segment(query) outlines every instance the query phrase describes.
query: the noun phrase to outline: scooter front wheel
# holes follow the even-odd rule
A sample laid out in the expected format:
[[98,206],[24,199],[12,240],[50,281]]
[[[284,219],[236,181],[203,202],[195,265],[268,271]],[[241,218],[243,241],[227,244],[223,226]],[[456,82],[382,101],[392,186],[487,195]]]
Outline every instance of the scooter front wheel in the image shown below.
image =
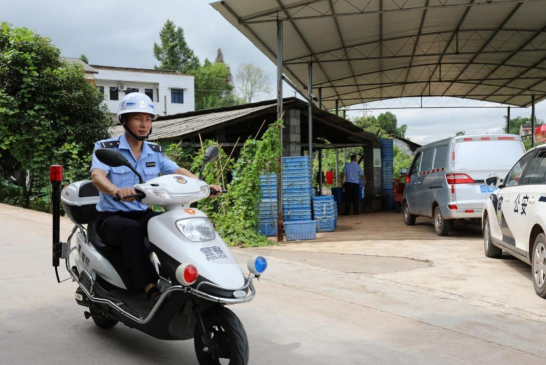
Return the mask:
[[205,311],[202,315],[203,323],[211,346],[208,349],[204,342],[202,332],[199,325],[196,326],[194,337],[194,344],[197,357],[200,365],[215,365],[219,364],[242,365],[247,365],[249,360],[249,348],[247,336],[244,328],[238,317],[230,310],[221,306],[215,306]]

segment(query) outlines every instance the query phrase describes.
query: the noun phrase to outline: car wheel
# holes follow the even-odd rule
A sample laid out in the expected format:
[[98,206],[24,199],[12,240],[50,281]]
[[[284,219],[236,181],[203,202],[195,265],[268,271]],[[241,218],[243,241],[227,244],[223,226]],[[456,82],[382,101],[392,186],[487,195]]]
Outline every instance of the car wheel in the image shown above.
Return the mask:
[[409,204],[405,200],[403,209],[404,213],[404,220],[406,225],[414,225],[416,221],[416,215],[411,214],[409,207]]
[[486,257],[493,258],[500,258],[502,255],[502,250],[499,248],[493,245],[491,235],[489,219],[489,216],[486,216],[485,221],[483,233],[484,241],[484,252]]
[[438,205],[435,209],[434,214],[434,224],[436,232],[438,236],[447,236],[449,233],[451,226],[452,222],[443,218],[443,217],[440,209]]
[[542,298],[546,298],[546,236],[542,233],[537,236],[533,246],[532,257],[532,266],[533,282],[535,290],[538,296]]

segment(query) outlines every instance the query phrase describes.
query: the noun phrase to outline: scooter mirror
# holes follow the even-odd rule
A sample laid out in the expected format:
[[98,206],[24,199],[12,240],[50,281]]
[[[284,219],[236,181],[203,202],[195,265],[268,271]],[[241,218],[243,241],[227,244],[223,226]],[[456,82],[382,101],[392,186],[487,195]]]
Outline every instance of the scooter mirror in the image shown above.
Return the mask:
[[120,152],[105,148],[95,150],[95,154],[100,161],[105,164],[112,167],[126,166],[127,167],[136,174],[139,179],[140,184],[144,182],[142,176],[138,172]]
[[217,146],[209,146],[206,150],[204,159],[205,163],[208,163],[213,161],[217,159],[219,151]]
[[129,166],[129,162],[120,152],[105,148],[95,150],[95,154],[100,161],[105,164],[112,167],[125,166]]

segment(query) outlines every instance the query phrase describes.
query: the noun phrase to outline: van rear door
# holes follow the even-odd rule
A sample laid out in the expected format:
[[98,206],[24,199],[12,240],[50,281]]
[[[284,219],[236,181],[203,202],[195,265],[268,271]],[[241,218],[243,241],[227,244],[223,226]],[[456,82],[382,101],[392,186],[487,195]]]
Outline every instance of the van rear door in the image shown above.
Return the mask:
[[454,139],[452,159],[452,171],[446,177],[454,192],[458,208],[466,210],[481,210],[485,200],[493,190],[491,187],[486,186],[484,181],[489,175],[494,174],[504,179],[509,170],[519,159],[525,153],[525,149],[519,136],[509,135],[481,135],[483,136],[459,137]]

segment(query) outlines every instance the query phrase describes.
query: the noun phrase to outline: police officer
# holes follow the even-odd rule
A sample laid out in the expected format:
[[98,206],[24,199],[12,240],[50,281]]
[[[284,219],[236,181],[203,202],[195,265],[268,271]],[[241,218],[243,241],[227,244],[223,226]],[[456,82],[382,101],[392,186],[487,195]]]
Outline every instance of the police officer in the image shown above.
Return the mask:
[[[133,186],[139,183],[138,177],[125,166],[111,167],[100,162],[93,152],[91,171],[92,184],[98,188],[101,195],[96,209],[101,212],[95,222],[95,229],[99,236],[109,245],[121,247],[124,265],[128,270],[131,289],[146,292],[148,299],[157,299],[159,292],[156,286],[158,275],[151,263],[148,252],[144,244],[144,239],[147,235],[147,223],[154,216],[158,214],[149,209],[147,205],[126,196],[136,194]],[[163,154],[160,146],[145,141],[152,132],[152,120],[157,118],[151,99],[143,93],[132,93],[125,96],[120,104],[117,116],[126,131],[122,135],[95,143],[95,150],[102,148],[110,148],[118,151],[125,156],[146,181],[156,177],[160,174],[179,174],[198,179],[191,172],[179,166]],[[215,196],[221,195],[222,188],[211,184],[210,188],[218,192]],[[117,196],[122,200],[114,201],[113,196]]]
[[345,215],[349,215],[351,203],[353,206],[353,211],[355,215],[359,215],[359,209],[358,205],[359,197],[359,178],[361,178],[365,187],[366,181],[362,169],[360,165],[356,163],[357,155],[351,155],[351,162],[346,164],[343,169],[342,174],[342,184],[344,188],[345,192]]

